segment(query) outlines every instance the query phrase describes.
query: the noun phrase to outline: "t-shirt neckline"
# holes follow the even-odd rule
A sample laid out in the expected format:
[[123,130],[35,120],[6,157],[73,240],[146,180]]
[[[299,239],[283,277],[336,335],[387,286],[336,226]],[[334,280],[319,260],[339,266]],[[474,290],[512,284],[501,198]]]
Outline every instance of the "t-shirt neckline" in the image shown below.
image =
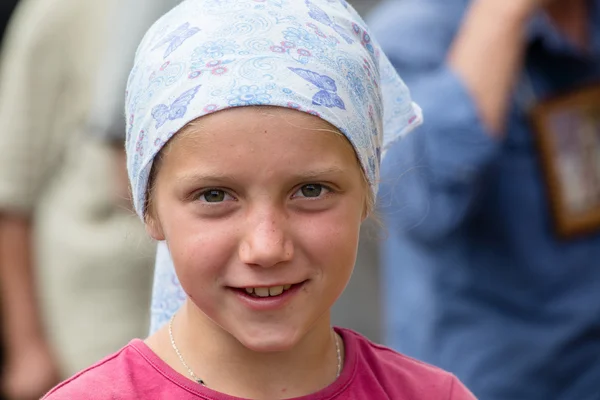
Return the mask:
[[[157,372],[170,381],[188,392],[206,400],[251,400],[221,393],[196,383],[187,378],[176,371],[155,353],[140,339],[133,339],[129,345],[139,353]],[[327,400],[336,398],[339,394],[346,390],[352,381],[356,371],[357,353],[357,346],[355,334],[347,329],[339,328],[334,328],[344,342],[345,356],[343,368],[342,372],[338,378],[328,386],[315,393],[304,396],[287,399],[290,400]]]

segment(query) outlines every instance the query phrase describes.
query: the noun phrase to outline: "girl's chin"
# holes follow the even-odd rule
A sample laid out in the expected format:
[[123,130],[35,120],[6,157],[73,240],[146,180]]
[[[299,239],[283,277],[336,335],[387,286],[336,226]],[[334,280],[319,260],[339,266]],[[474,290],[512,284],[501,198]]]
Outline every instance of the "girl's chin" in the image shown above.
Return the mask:
[[301,332],[288,329],[267,328],[265,329],[253,329],[252,332],[230,332],[244,347],[252,351],[261,353],[284,352],[293,349],[299,342],[303,336]]

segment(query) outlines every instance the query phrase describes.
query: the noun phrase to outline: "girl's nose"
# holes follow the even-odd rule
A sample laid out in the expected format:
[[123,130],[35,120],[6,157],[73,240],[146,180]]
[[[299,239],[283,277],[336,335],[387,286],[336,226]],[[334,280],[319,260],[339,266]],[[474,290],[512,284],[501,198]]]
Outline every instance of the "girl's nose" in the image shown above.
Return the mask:
[[239,256],[241,261],[249,265],[261,266],[267,268],[292,259],[294,252],[294,247],[292,241],[286,233],[286,224],[285,217],[270,213],[266,215],[263,212],[262,216],[247,224],[247,228],[239,247]]

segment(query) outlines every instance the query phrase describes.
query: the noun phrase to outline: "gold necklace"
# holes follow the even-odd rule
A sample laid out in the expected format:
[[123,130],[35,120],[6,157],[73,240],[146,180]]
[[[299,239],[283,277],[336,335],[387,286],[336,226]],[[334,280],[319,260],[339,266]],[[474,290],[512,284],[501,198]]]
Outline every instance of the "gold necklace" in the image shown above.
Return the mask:
[[[175,342],[172,331],[172,327],[175,316],[174,314],[170,319],[168,328],[170,341],[173,349],[177,355],[181,363],[187,371],[191,378],[198,383],[204,386],[206,386],[205,382],[197,376],[185,361]],[[336,380],[340,376],[342,368],[341,352],[341,348],[338,337],[334,330],[332,328],[332,334],[333,334],[336,347],[337,363],[337,369]]]

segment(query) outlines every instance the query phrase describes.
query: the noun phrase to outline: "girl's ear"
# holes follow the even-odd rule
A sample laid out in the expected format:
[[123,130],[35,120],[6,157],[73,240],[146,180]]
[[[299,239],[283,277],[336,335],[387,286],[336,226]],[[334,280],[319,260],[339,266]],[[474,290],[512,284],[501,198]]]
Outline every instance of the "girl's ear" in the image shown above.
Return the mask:
[[145,219],[145,227],[147,232],[154,240],[161,241],[165,240],[165,238],[162,227],[159,220],[152,214],[154,213],[149,213]]

